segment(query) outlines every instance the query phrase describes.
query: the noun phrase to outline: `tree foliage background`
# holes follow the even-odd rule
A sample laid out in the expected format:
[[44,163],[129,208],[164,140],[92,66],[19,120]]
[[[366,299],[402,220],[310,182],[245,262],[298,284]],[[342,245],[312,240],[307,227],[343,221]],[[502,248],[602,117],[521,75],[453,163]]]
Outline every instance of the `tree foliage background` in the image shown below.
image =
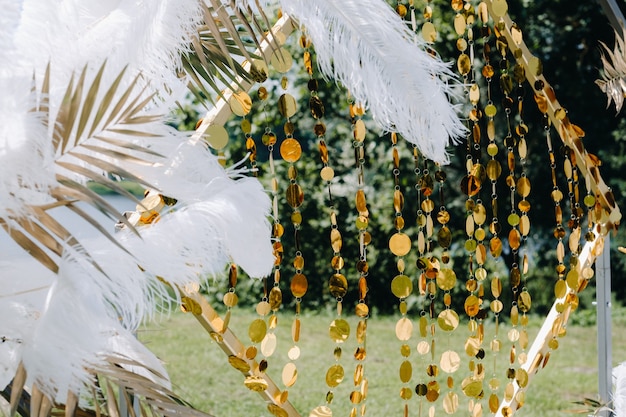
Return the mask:
[[[615,34],[599,3],[558,0],[509,1],[509,13],[523,31],[525,41],[533,54],[542,60],[545,78],[553,85],[558,100],[567,109],[570,120],[586,132],[585,143],[587,150],[602,160],[601,172],[605,180],[612,188],[619,206],[624,208],[626,181],[621,174],[625,168],[626,124],[613,107],[606,108],[607,98],[594,83],[602,71],[600,41],[612,47]],[[334,309],[335,302],[328,290],[328,279],[333,272],[330,263],[333,254],[330,246],[329,193],[319,174],[322,165],[318,155],[318,140],[313,132],[314,121],[308,109],[308,76],[303,68],[302,48],[298,44],[299,35],[293,35],[287,47],[293,53],[296,68],[289,73],[287,91],[298,99],[299,108],[292,120],[297,126],[294,135],[302,144],[303,156],[295,165],[298,173],[297,181],[304,191],[300,245],[305,264],[303,271],[309,282],[308,291],[303,299],[304,310]],[[531,182],[531,232],[523,247],[531,262],[526,284],[533,298],[532,312],[542,314],[548,311],[554,298],[552,288],[556,278],[556,239],[552,236],[555,225],[549,162],[542,117],[534,102],[530,85],[523,89],[524,119],[530,130],[526,137],[529,149],[526,170]],[[370,215],[368,230],[372,238],[368,251],[368,303],[373,312],[389,313],[394,311],[398,300],[390,291],[390,282],[397,273],[395,256],[388,251],[388,239],[394,232],[392,155],[390,135],[379,131],[373,121],[367,120],[365,191]],[[350,283],[345,305],[353,305],[356,301],[358,274],[355,267],[359,254],[355,223],[357,215],[354,202],[357,185],[348,92],[338,85],[319,78],[319,72],[314,68],[313,77],[319,80],[319,95],[325,106],[326,142],[329,148],[329,164],[336,172],[331,186],[333,202],[343,237],[342,255],[347,262],[343,273]],[[284,92],[275,73],[262,85],[270,91],[269,99],[264,103],[256,97],[259,85],[252,88],[253,109],[250,114],[258,155],[259,178],[269,191],[271,181],[267,149],[260,139],[265,130],[276,132],[278,140],[274,150],[277,177],[279,181],[280,221],[286,230],[282,240],[285,252],[281,266],[281,278],[285,305],[293,302],[287,285],[293,273],[294,237],[290,218],[291,210],[285,199],[288,164],[280,160],[279,147],[285,136],[283,130],[284,119],[277,110],[278,97]],[[462,305],[468,271],[465,241],[465,198],[460,189],[460,182],[465,172],[466,143],[449,150],[454,156],[450,165],[442,168],[447,176],[444,186],[445,205],[453,216],[449,225],[453,233],[450,252],[458,280],[452,294],[454,303]],[[403,214],[406,224],[404,231],[415,240],[417,232],[416,218],[417,204],[415,188],[416,177],[410,144],[400,140],[398,145],[401,161],[400,187],[406,198]],[[458,52],[454,45],[457,37],[451,25],[454,15],[449,2],[437,0],[431,3],[435,12],[433,20],[440,32],[435,46],[436,51],[455,68]],[[626,300],[626,286],[622,285],[626,260],[615,248],[626,244],[626,240],[621,232],[611,237],[612,291],[619,302]],[[231,164],[246,157],[245,138],[240,126],[241,118],[234,118],[226,125],[231,137],[226,156]],[[252,280],[240,279],[236,288],[240,299],[251,304],[260,300],[263,284]],[[204,109],[192,103],[186,103],[176,115],[175,124],[191,130]],[[502,260],[487,263],[490,274],[497,272],[506,281],[512,258],[505,247]],[[407,257],[407,274],[415,280],[419,273],[414,250]],[[506,130],[504,118],[497,119],[497,140],[500,145],[500,157],[505,152],[501,144]],[[218,301],[227,289],[223,281],[217,281],[209,294]],[[590,308],[595,289],[591,288],[581,294],[581,306]],[[482,67],[482,39],[476,39],[476,74]],[[499,59],[492,32],[490,39],[492,65],[498,69]],[[493,101],[498,103],[502,98],[495,75],[492,89]],[[480,195],[488,208],[490,198],[487,186]],[[505,220],[507,203],[499,203],[500,218]],[[568,189],[560,168],[561,190]],[[511,296],[509,291],[501,300],[510,306]],[[560,147],[558,135],[553,131],[553,145]],[[419,304],[418,296],[412,296],[407,301]],[[500,184],[500,197],[509,192]],[[557,154],[562,167],[563,153],[561,149]],[[421,6],[414,2],[419,20]],[[509,69],[514,65],[514,57],[509,57]],[[431,173],[438,169],[430,162]],[[484,107],[486,99],[482,96],[480,106]],[[433,197],[438,202],[437,185]],[[486,144],[483,134],[483,153]]]

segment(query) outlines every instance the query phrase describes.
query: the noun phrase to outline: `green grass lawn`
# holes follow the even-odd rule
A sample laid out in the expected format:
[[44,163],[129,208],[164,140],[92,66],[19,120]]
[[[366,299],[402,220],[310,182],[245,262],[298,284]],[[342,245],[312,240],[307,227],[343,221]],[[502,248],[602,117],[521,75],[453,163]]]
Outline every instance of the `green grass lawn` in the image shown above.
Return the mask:
[[[165,362],[176,392],[199,409],[219,417],[241,417],[271,416],[260,396],[244,387],[242,374],[229,365],[224,354],[191,314],[176,312],[169,317],[140,329],[139,338]],[[572,415],[563,411],[574,407],[573,402],[588,397],[597,398],[596,327],[568,326],[566,337],[561,339],[559,349],[553,353],[547,367],[536,374],[527,390],[526,403],[515,416],[551,417]],[[401,386],[398,369],[402,359],[399,350],[400,344],[395,335],[396,317],[376,317],[368,321],[366,372],[369,382],[369,394],[367,400],[367,416],[402,416],[403,401],[398,397]],[[306,315],[302,315],[301,357],[297,360],[298,380],[289,391],[289,399],[302,416],[308,416],[311,409],[323,403],[328,388],[325,383],[325,372],[334,362],[333,354],[334,344],[328,336],[328,326],[332,319],[330,315]],[[467,401],[460,389],[460,381],[469,374],[466,356],[463,347],[468,331],[462,323],[457,330],[448,334],[438,331],[436,349],[439,354],[448,349],[456,350],[464,361],[455,375],[455,391],[459,396],[459,408],[455,415],[467,416]],[[351,406],[347,396],[353,387],[352,376],[356,362],[352,356],[356,345],[352,334],[345,347],[341,362],[346,372],[345,379],[335,391],[335,399],[332,407],[334,416],[349,416]],[[291,346],[290,332],[292,316],[286,311],[279,315],[277,333],[279,342],[277,350],[269,360],[267,372],[281,388],[281,368],[288,360],[286,353]],[[252,308],[238,308],[234,310],[230,326],[245,345],[249,345],[248,325],[256,317]],[[626,360],[626,332],[620,331],[624,321],[613,324],[613,364]],[[409,343],[412,349],[413,375],[410,386],[414,388],[430,359],[430,355],[420,359],[416,351],[418,333],[416,327]],[[510,344],[506,340],[506,327],[502,326],[500,338],[505,342],[496,374],[505,387]],[[418,416],[419,400],[415,394],[409,402],[410,416]],[[484,361],[488,381],[493,371],[493,358],[488,354]],[[529,327],[531,342],[541,323],[540,319],[533,319]],[[485,332],[485,341],[487,346],[493,335],[493,323],[488,323]],[[485,382],[486,397],[483,401],[484,415],[490,415],[487,403],[489,392]],[[439,374],[442,395],[448,391],[443,373]],[[354,334],[357,319],[347,315]],[[424,399],[422,416],[427,416],[429,404]],[[437,415],[446,415],[441,409],[437,408]]]

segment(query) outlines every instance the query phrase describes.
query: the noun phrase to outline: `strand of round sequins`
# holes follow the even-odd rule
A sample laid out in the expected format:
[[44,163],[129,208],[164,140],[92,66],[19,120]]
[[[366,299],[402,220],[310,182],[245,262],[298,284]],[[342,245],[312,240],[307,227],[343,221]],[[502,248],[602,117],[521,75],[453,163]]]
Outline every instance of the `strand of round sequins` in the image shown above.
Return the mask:
[[[421,180],[422,172],[420,168],[420,155],[417,147],[414,143],[413,148],[416,198],[417,204],[416,217],[416,221],[418,228],[417,239],[418,257],[416,264],[420,272],[418,279],[418,285],[419,295],[422,300],[419,322],[419,340],[417,344],[417,351],[419,355],[419,369],[425,367],[426,362],[424,358],[430,350],[430,344],[428,340],[429,317],[432,321],[433,314],[432,303],[435,296],[428,293],[426,271],[428,260],[427,256],[431,245],[427,245],[426,236],[426,230],[427,218],[422,207],[422,203]],[[419,399],[419,408],[418,415],[422,416],[423,399],[427,392],[427,386],[421,371],[415,389]],[[431,315],[427,314],[430,309]],[[428,310],[426,304],[429,303]]]
[[[350,325],[343,317],[343,297],[347,294],[348,284],[346,277],[342,272],[345,262],[341,254],[343,243],[342,235],[337,222],[337,216],[332,198],[331,182],[334,177],[334,171],[328,164],[328,149],[324,140],[325,130],[323,123],[318,122],[315,129],[316,135],[320,138],[318,144],[320,156],[323,166],[320,172],[320,176],[325,181],[329,191],[330,231],[330,242],[333,253],[331,261],[331,267],[334,271],[328,281],[329,291],[336,301],[336,318],[331,321],[329,328],[329,336],[335,344],[333,355],[335,363],[328,368],[325,377],[325,381],[328,388],[325,398],[326,403],[313,409],[311,413],[312,417],[332,415],[331,405],[334,399],[334,389],[344,380],[345,372],[340,360],[343,352],[341,345],[348,339],[350,332]],[[317,82],[309,80],[309,91],[317,91]],[[310,87],[315,85],[314,90]]]
[[[452,311],[451,306],[452,302],[451,291],[455,288],[457,279],[454,271],[449,264],[450,260],[449,250],[452,235],[448,226],[450,219],[450,214],[447,209],[445,203],[445,183],[447,176],[438,163],[434,177],[438,184],[439,198],[439,209],[437,215],[437,221],[441,226],[437,234],[437,240],[439,245],[443,251],[441,257],[441,268],[437,274],[437,283],[439,287],[444,293],[444,310],[440,313],[439,318],[443,317],[444,321],[447,321],[446,325],[442,326],[440,321],[440,327],[449,334],[456,329],[455,323],[458,323],[458,314]],[[448,348],[442,354],[440,358],[440,367],[447,375],[446,383],[448,390],[444,396],[443,401],[443,405],[444,411],[448,414],[453,414],[457,411],[459,401],[458,394],[453,391],[454,385],[454,379],[452,375],[460,369],[460,357],[458,353],[450,348],[450,338],[448,338]]]
[[[318,95],[318,80],[313,77],[313,65],[310,39],[303,33],[300,39],[300,46],[304,49],[303,56],[305,69],[309,75],[307,86],[310,93],[309,104],[310,113],[316,122],[313,129],[318,141],[319,154],[322,165],[320,175],[328,190],[329,200],[330,224],[331,224],[330,237],[331,247],[333,251],[333,257],[331,261],[331,266],[335,271],[329,283],[336,298],[342,298],[347,290],[347,281],[341,273],[344,263],[341,253],[343,241],[337,222],[337,218],[332,196],[331,182],[334,177],[334,171],[330,166],[328,148],[325,141],[326,127],[322,120],[325,112],[323,103]],[[338,385],[343,378],[344,372],[343,367],[338,363],[341,355],[341,349],[338,345],[338,340],[342,340],[343,335],[332,334],[334,320],[331,324],[331,337],[336,344],[335,351],[335,364],[327,370],[326,381],[330,389],[326,396],[327,405],[318,407],[313,411],[313,415],[321,414],[324,408],[330,406],[334,396],[332,389]],[[349,327],[343,326],[349,331]],[[338,335],[340,339],[335,339]]]
[[294,137],[295,125],[292,120],[297,111],[297,104],[295,98],[287,92],[288,82],[284,75],[281,80],[281,87],[284,91],[279,98],[278,105],[279,112],[285,119],[283,130],[285,137],[280,146],[280,154],[283,160],[289,164],[288,169],[289,184],[285,193],[286,200],[291,209],[291,221],[293,229],[294,243],[293,265],[294,273],[290,282],[290,290],[295,301],[295,311],[291,329],[292,345],[288,353],[290,361],[283,367],[282,380],[285,390],[282,394],[286,402],[288,394],[288,389],[294,385],[297,379],[297,367],[294,361],[299,358],[300,352],[298,345],[301,328],[300,314],[301,300],[308,288],[308,282],[303,270],[305,261],[300,246],[300,236],[302,224],[302,214],[300,209],[304,201],[304,193],[298,181],[298,174],[296,163],[300,160],[302,153],[302,148],[299,141]]
[[[557,281],[554,287],[554,291],[556,298],[564,298],[568,292],[565,278],[567,269],[564,263],[565,255],[565,247],[563,240],[566,234],[566,230],[563,226],[563,215],[561,203],[564,196],[558,185],[556,169],[557,165],[556,157],[552,142],[550,131],[551,124],[547,112],[547,101],[542,92],[534,96],[540,110],[544,115],[544,128],[550,164],[552,182],[553,186],[551,195],[555,208],[555,227],[553,233],[554,238],[557,239],[556,251],[558,264],[556,265]],[[551,350],[556,350],[559,345],[557,337],[559,335],[552,333],[552,339],[547,343]],[[541,89],[536,87],[537,91]],[[562,312],[556,311],[560,314]]]
[[[432,0],[426,0],[426,4],[423,10],[422,16],[425,20],[421,28],[421,35],[425,42],[429,44],[432,44],[437,41],[438,35],[436,27],[433,22],[433,13]],[[409,0],[410,5],[411,21],[412,30],[416,33],[417,27],[415,12],[414,1]]]
[[[521,216],[513,212],[509,217],[509,225],[518,227],[522,240],[525,241],[530,231],[530,221],[528,215],[530,204],[527,199],[531,190],[531,184],[526,174],[527,145],[525,136],[528,132],[528,128],[523,119],[524,85],[526,78],[524,68],[518,61],[513,70],[514,80],[518,83],[514,91],[517,97],[519,121],[516,127],[517,141],[517,150],[519,157],[521,169],[520,176],[516,183],[516,191],[521,198],[517,205]],[[525,390],[529,378],[523,367],[527,360],[527,352],[529,337],[527,328],[528,324],[528,313],[531,307],[531,297],[526,285],[526,279],[528,271],[528,257],[525,252],[522,258],[521,279],[521,290],[517,297],[517,306],[522,315],[520,320],[521,328],[518,341],[521,351],[517,356],[519,366],[516,372],[516,381],[521,389],[518,393],[520,403],[524,403]]]
[[510,312],[511,328],[507,335],[511,344],[509,359],[509,367],[506,373],[508,382],[505,388],[505,400],[510,401],[514,392],[515,364],[517,357],[517,350],[516,345],[519,340],[519,311],[517,301],[521,279],[521,273],[518,261],[518,253],[521,243],[521,235],[514,220],[517,216],[515,201],[516,190],[515,167],[515,153],[516,141],[512,133],[511,123],[513,100],[510,96],[513,86],[506,56],[507,45],[505,40],[499,38],[500,51],[502,55],[500,85],[504,95],[503,104],[505,111],[507,127],[507,134],[503,141],[507,151],[507,162],[509,173],[505,180],[510,192],[510,213],[507,219],[511,228],[508,235],[508,242],[513,257],[509,276],[510,284],[513,295],[513,299]]
[[366,401],[368,390],[368,381],[364,369],[364,361],[367,355],[366,347],[367,323],[369,316],[369,308],[366,303],[366,298],[368,290],[367,278],[369,269],[367,259],[367,248],[371,240],[368,230],[369,220],[369,212],[366,202],[364,177],[365,161],[365,146],[366,128],[362,117],[364,113],[364,107],[358,103],[350,103],[350,115],[353,122],[353,145],[355,152],[355,161],[358,181],[355,202],[358,215],[356,225],[358,231],[359,251],[359,259],[357,263],[357,270],[359,274],[358,287],[359,299],[356,308],[356,314],[359,319],[356,332],[357,347],[354,356],[357,363],[353,377],[354,389],[350,395],[350,400],[353,405],[349,417],[357,417],[357,411],[360,416],[364,416],[366,412]]
[[405,417],[409,415],[409,401],[412,396],[412,391],[408,384],[412,378],[413,369],[410,359],[411,349],[407,342],[411,339],[413,325],[411,320],[407,315],[408,307],[405,299],[412,294],[413,286],[411,278],[405,274],[405,262],[404,257],[411,249],[411,239],[403,231],[405,223],[402,213],[405,199],[400,187],[400,161],[397,144],[397,136],[396,132],[391,132],[392,151],[394,186],[393,202],[394,212],[394,224],[396,231],[389,241],[390,250],[396,257],[396,264],[398,273],[391,282],[391,291],[399,300],[398,306],[401,316],[396,325],[396,336],[401,343],[400,352],[403,359],[399,369],[399,377],[403,385],[400,391],[400,396],[404,402],[403,412]]
[[[423,198],[420,206],[425,216],[425,235],[427,256],[422,258],[418,262],[418,267],[423,270],[426,292],[429,304],[428,311],[428,318],[420,317],[420,334],[428,333],[430,344],[422,345],[424,349],[418,348],[418,353],[425,356],[430,353],[430,363],[425,367],[426,375],[430,380],[425,384],[420,382],[416,387],[416,392],[420,398],[420,413],[421,411],[421,401],[424,397],[428,402],[433,403],[438,399],[440,391],[439,383],[437,379],[439,369],[436,362],[436,344],[435,331],[437,323],[444,324],[444,330],[451,330],[459,322],[453,317],[456,313],[450,309],[444,309],[436,318],[437,278],[440,267],[439,261],[433,254],[433,239],[434,231],[433,212],[435,208],[435,202],[430,198],[434,191],[434,179],[428,167],[428,160],[424,159],[420,177],[418,183],[420,193]],[[423,332],[423,327],[430,327],[430,331]],[[430,405],[429,412],[434,412],[434,405]]]
[[[543,80],[537,80],[533,86],[535,91],[534,99],[540,112],[543,114],[543,126],[546,137],[546,143],[548,151],[550,165],[552,186],[551,197],[553,201],[555,209],[555,226],[553,232],[554,237],[557,241],[556,249],[557,261],[558,263],[555,269],[557,276],[557,280],[554,287],[554,293],[556,298],[564,298],[568,291],[565,278],[567,269],[564,263],[565,255],[565,247],[563,242],[566,232],[562,222],[563,218],[562,206],[561,205],[564,196],[562,191],[560,190],[557,178],[557,161],[551,138],[551,121],[547,114],[548,108],[548,98],[543,90],[545,86]],[[559,335],[552,332],[552,338],[547,344],[552,351],[558,349],[559,343],[557,337]],[[551,355],[548,351],[544,360],[547,361]],[[557,308],[557,312],[560,316],[562,310]]]
[[[273,292],[268,290],[268,285],[270,280],[277,285],[280,281],[280,271],[284,252],[282,240],[284,229],[280,221],[278,199],[278,183],[274,160],[274,148],[277,138],[267,122],[268,118],[266,111],[267,101],[269,95],[265,86],[261,85],[257,91],[257,97],[261,103],[261,111],[265,115],[266,125],[261,141],[267,148],[272,200],[272,212],[273,222],[271,234],[274,260],[273,270],[270,276],[263,279],[263,291],[261,299],[256,306],[256,312],[258,316],[249,326],[248,333],[252,345],[247,348],[245,354],[249,360],[253,360],[258,356],[259,344],[264,358],[259,361],[259,370],[266,371],[268,364],[267,359],[274,353],[276,337],[272,332],[268,334],[268,327],[273,330],[276,325],[275,315],[267,316],[274,310],[279,309],[282,297],[280,293],[275,290]],[[262,391],[263,387],[262,381],[251,380],[248,385],[252,388],[257,387]],[[256,62],[257,68],[261,68],[266,75],[269,71],[266,66],[260,67],[261,62]],[[247,140],[246,146],[249,152],[254,144]]]
[[[487,117],[487,124],[486,131],[488,140],[487,153],[490,158],[486,167],[486,173],[491,185],[491,218],[489,228],[491,235],[489,242],[489,251],[496,263],[500,262],[503,245],[499,236],[501,228],[498,216],[498,202],[497,185],[502,173],[502,165],[496,158],[500,150],[496,141],[495,117],[497,113],[497,108],[492,100],[491,91],[492,82],[495,72],[491,62],[491,48],[489,42],[491,34],[491,29],[489,25],[489,16],[486,3],[482,1],[478,7],[478,14],[482,23],[481,32],[483,39],[483,55],[484,63],[482,74],[487,84],[487,103],[483,111]],[[490,343],[490,349],[493,360],[491,376],[488,386],[491,392],[488,401],[489,408],[492,413],[496,413],[499,407],[500,401],[498,393],[500,388],[500,381],[497,375],[498,365],[498,358],[502,345],[499,335],[500,321],[500,314],[503,309],[503,304],[500,298],[502,291],[502,282],[496,269],[490,283],[490,288],[493,299],[490,303],[490,309],[494,316],[495,326],[492,339]]]
[[[486,235],[484,227],[486,220],[486,209],[479,198],[474,200],[481,188],[485,174],[485,170],[481,163],[481,133],[480,124],[482,113],[478,106],[481,93],[474,74],[474,25],[476,17],[471,3],[452,2],[453,9],[457,12],[454,22],[455,30],[459,36],[457,47],[460,53],[457,63],[458,69],[469,87],[467,92],[472,108],[469,114],[470,127],[467,138],[466,177],[462,180],[461,188],[467,196],[466,205],[466,233],[468,237],[465,246],[468,256],[468,278],[466,282],[466,289],[469,293],[465,300],[464,309],[469,318],[468,329],[470,333],[465,344],[465,350],[470,359],[468,366],[469,374],[462,382],[463,393],[470,399],[469,408],[474,414],[483,408],[480,402],[484,376],[484,366],[481,361],[485,357],[482,345],[484,338],[483,312],[482,307],[484,288],[482,282],[487,275],[484,265],[486,258],[486,249],[483,242]],[[477,265],[476,271],[474,267],[475,260]],[[467,40],[463,37],[467,34]]]
[[[570,207],[570,218],[568,222],[568,226],[570,233],[568,241],[570,253],[570,266],[571,270],[575,270],[578,262],[578,253],[580,248],[581,228],[581,221],[583,213],[579,203],[578,170],[575,164],[575,159],[569,147],[563,145],[562,149],[564,157],[564,162],[563,169],[566,177],[568,189],[568,195]],[[572,278],[568,279],[568,285],[576,294],[579,290],[578,285],[578,279],[572,279],[575,274],[571,273]]]

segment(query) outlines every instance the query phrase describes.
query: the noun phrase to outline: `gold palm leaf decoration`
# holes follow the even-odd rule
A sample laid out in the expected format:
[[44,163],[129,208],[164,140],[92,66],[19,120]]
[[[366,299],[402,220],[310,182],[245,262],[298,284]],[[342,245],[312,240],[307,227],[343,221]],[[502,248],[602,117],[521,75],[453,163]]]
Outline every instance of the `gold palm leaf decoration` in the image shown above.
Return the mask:
[[603,48],[603,53],[601,57],[604,72],[601,79],[594,81],[607,96],[607,108],[613,102],[616,108],[616,112],[619,113],[623,105],[626,94],[626,44],[624,39],[626,38],[626,31],[621,36],[615,31],[615,45],[612,51],[605,43],[600,42]]
[[[80,282],[128,280],[124,273],[114,276],[105,260],[77,238],[57,216],[57,209],[69,210],[75,218],[71,222],[86,222],[107,242],[132,259],[134,254],[126,244],[143,240],[142,233],[117,209],[86,185],[90,182],[98,183],[129,199],[129,208],[150,209],[120,185],[116,178],[132,181],[148,189],[158,190],[162,184],[153,183],[149,173],[172,170],[176,157],[161,150],[173,151],[184,145],[187,138],[170,135],[163,112],[176,76],[154,74],[155,64],[144,73],[138,63],[126,65],[113,57],[103,63],[99,58],[74,68],[74,74],[67,74],[66,62],[51,61],[44,70],[34,62],[34,72],[27,117],[40,135],[28,167],[28,173],[17,172],[18,185],[0,184],[0,194],[13,187],[24,193],[0,208],[0,224],[7,234],[35,260],[51,272],[45,291],[63,293],[63,286],[88,285]],[[170,392],[167,374],[157,369],[157,359],[143,346],[136,349],[142,355],[125,358],[113,348],[108,353],[118,353],[103,360],[101,354],[94,351],[88,356],[94,363],[79,361],[82,388],[57,382],[53,377],[40,382],[37,376],[41,369],[30,370],[25,362],[15,363],[26,349],[34,349],[21,333],[30,337],[44,326],[38,316],[48,314],[52,308],[41,301],[23,318],[28,327],[6,322],[0,329],[0,336],[14,356],[0,358],[7,371],[14,370],[11,383],[6,385],[5,375],[0,375],[2,393],[11,403],[11,416],[17,412],[20,399],[31,396],[31,407],[18,412],[38,417],[49,416],[53,409],[65,408],[66,415],[74,415],[79,408],[78,397],[84,397],[97,408],[82,410],[78,415],[122,415],[135,412],[119,402],[120,395],[131,396],[140,403],[140,415],[185,416],[205,416]],[[237,57],[252,59],[249,49],[260,43],[253,28],[260,32],[262,23],[248,20],[242,13],[213,2],[188,0],[185,10],[197,10],[197,25],[188,36],[190,48],[177,48],[160,54],[178,62],[180,75],[186,76],[206,100],[218,96],[229,80],[248,77]],[[108,331],[131,339],[133,329],[114,321],[118,307],[113,298],[100,299],[113,314],[113,324],[98,335],[106,341]],[[191,157],[192,153],[209,154],[201,144],[194,151],[181,154],[185,165],[198,164],[205,169],[209,156]],[[255,215],[260,227],[267,229],[267,260],[271,265],[271,247],[264,203],[260,204]],[[17,22],[27,13],[19,1],[14,5],[0,1]],[[216,161],[207,176],[214,174],[218,184],[233,182]],[[249,181],[236,181],[256,199],[261,196],[269,202],[262,189]],[[146,283],[148,301],[159,303],[158,296],[168,295],[168,289],[157,290]],[[88,278],[67,270],[68,261],[95,272]],[[8,294],[0,293],[0,311],[14,313]],[[123,225],[130,237],[121,239],[112,233],[116,222]],[[0,140],[0,156],[6,161],[13,149]],[[92,206],[110,220],[103,222],[84,207]],[[216,191],[205,194],[223,196],[213,205],[228,202],[230,195]],[[80,338],[80,330],[66,323],[69,332]],[[100,287],[82,289],[84,295],[96,294]],[[208,252],[207,259],[215,263],[223,259]],[[60,356],[59,342],[65,335],[53,335]],[[8,75],[22,81],[23,76],[9,70]],[[111,18],[116,10],[112,10],[104,13],[104,19]],[[163,199],[166,206],[176,203],[175,199]],[[54,5],[43,4],[44,8],[56,11]],[[132,273],[142,272],[136,262]],[[176,2],[169,2],[168,7],[178,9]],[[89,29],[98,30],[99,19]],[[208,218],[207,229],[216,230]],[[11,26],[7,45],[12,46]],[[75,300],[66,299],[65,304],[73,305]],[[26,132],[23,143],[32,139]],[[41,172],[50,174],[43,182]],[[93,330],[102,326],[92,322]],[[155,306],[137,309],[148,311]],[[214,236],[216,243],[224,239]],[[262,231],[257,238],[266,237]]]
[[190,51],[182,56],[183,69],[190,79],[189,88],[201,104],[215,104],[215,97],[222,96],[222,90],[232,84],[237,85],[242,81],[263,81],[267,74],[260,73],[253,68],[249,71],[244,68],[241,61],[255,62],[261,58],[252,52],[261,48],[261,40],[266,39],[265,33],[271,25],[263,10],[258,10],[258,16],[252,13],[246,13],[232,2],[228,5],[216,0],[212,0],[202,5],[203,20],[191,45]]
[[13,383],[0,394],[11,404],[10,415],[17,413],[34,417],[46,417],[50,415],[53,407],[63,412],[65,416],[92,417],[104,416],[117,417],[124,415],[139,417],[148,415],[174,417],[183,415],[190,417],[212,417],[208,414],[198,411],[160,382],[165,380],[166,376],[132,359],[119,356],[111,356],[106,359],[106,363],[98,368],[89,370],[93,376],[94,384],[80,393],[80,397],[92,404],[91,408],[80,408],[79,403],[79,394],[68,391],[66,403],[59,405],[54,404],[35,386],[31,387],[30,393],[26,393],[24,385],[26,375],[23,367],[19,368]]
[[[134,181],[147,187],[152,187],[149,183],[124,168],[122,163],[154,164],[164,157],[150,149],[134,143],[132,139],[138,137],[155,136],[143,127],[160,119],[162,115],[145,114],[144,110],[154,96],[134,92],[139,75],[135,78],[117,101],[113,101],[126,70],[121,71],[111,85],[103,89],[100,83],[107,64],[102,64],[97,74],[89,83],[86,78],[87,66],[83,69],[77,80],[72,77],[67,85],[63,99],[55,118],[49,112],[48,99],[50,84],[50,66],[46,71],[35,112],[41,113],[45,124],[52,127],[52,142],[55,158],[54,162],[61,170],[56,174],[57,186],[49,191],[54,201],[45,205],[25,207],[29,216],[0,218],[0,223],[13,239],[36,259],[53,272],[58,272],[58,262],[53,258],[62,256],[64,247],[81,245],[74,236],[48,213],[50,209],[65,206],[94,227],[114,244],[120,245],[104,227],[75,203],[84,202],[95,207],[114,221],[122,221],[135,230],[120,213],[103,198],[89,189],[86,185],[71,178],[70,173],[101,184],[139,203],[137,198],[102,173],[109,173]],[[99,99],[100,90],[105,90],[104,95]]]

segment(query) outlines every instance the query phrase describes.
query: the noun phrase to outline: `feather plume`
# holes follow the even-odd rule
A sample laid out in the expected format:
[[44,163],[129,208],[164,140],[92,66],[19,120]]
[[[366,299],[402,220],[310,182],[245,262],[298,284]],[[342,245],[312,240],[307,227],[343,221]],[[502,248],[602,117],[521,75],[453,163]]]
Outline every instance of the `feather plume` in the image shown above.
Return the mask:
[[[0,293],[0,314],[14,318],[0,323],[0,337],[7,338],[0,348],[0,383],[4,387],[20,368],[27,377],[27,386],[35,387],[39,397],[63,403],[84,385],[94,383],[93,370],[108,370],[110,356],[127,358],[126,370],[146,376],[159,387],[168,387],[167,374],[156,358],[131,336],[144,317],[150,317],[161,304],[172,302],[171,289],[161,279],[166,278],[173,286],[199,282],[220,271],[232,258],[254,276],[262,276],[269,272],[273,261],[268,220],[270,200],[255,179],[232,179],[205,147],[192,144],[186,136],[169,129],[163,116],[173,102],[182,98],[184,83],[177,74],[182,65],[181,54],[186,53],[203,19],[201,2],[196,0],[130,1],[90,1],[0,0],[2,31],[0,35],[0,156],[0,225],[48,269],[31,273],[2,264],[2,289],[8,293]],[[123,232],[113,235],[113,223],[104,226],[84,211],[78,201],[92,205],[117,221],[120,213],[84,186],[90,179],[120,191],[103,173],[112,173],[159,189],[179,202],[159,215],[161,220],[136,231],[125,217]],[[98,229],[100,238],[79,241],[56,216],[60,209]],[[172,414],[180,412],[182,405],[163,398],[156,407],[168,407]],[[158,389],[147,383],[147,394]],[[32,277],[43,277],[44,284]]]
[[617,366],[613,368],[613,383],[614,389],[612,401],[613,405],[612,409],[615,416],[622,416],[626,415],[626,362],[623,362]]
[[[399,132],[406,140],[417,145],[425,156],[437,162],[444,164],[450,162],[445,148],[461,137],[465,130],[457,114],[457,108],[449,103],[455,96],[454,86],[459,82],[448,65],[425,51],[425,43],[411,31],[386,2],[379,0],[347,0],[339,2],[331,0],[280,0],[282,10],[295,19],[304,27],[316,50],[319,66],[323,74],[344,85],[357,101],[366,105],[375,120],[386,130]],[[240,7],[250,7],[252,2],[239,0]]]

